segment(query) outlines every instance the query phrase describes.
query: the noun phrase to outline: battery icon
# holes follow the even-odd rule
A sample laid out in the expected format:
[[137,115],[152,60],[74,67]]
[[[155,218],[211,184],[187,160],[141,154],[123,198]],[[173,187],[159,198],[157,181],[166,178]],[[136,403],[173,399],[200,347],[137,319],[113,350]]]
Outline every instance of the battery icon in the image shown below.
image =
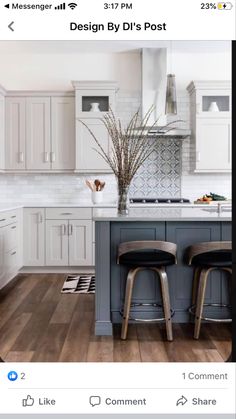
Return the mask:
[[231,10],[233,6],[234,5],[230,2],[221,2],[217,3],[217,6],[218,10]]

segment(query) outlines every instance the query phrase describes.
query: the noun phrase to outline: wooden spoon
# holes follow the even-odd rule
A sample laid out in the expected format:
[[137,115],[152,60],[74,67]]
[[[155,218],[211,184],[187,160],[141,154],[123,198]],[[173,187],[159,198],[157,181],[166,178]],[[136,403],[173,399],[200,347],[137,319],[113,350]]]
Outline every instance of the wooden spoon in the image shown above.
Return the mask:
[[90,182],[92,181],[86,180],[86,184],[92,192],[94,191],[94,187],[92,183]]
[[96,188],[96,191],[99,191],[100,189],[100,187],[101,183],[99,179],[95,179],[94,183]]
[[105,186],[105,182],[100,182],[100,191],[102,191],[103,190]]

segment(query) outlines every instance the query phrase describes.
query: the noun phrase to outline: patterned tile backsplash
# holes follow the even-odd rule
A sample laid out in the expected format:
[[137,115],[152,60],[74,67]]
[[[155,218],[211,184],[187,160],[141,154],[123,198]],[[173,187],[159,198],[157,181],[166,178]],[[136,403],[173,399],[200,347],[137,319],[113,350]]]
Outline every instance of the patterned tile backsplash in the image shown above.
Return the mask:
[[[190,152],[191,144],[189,138],[182,141],[174,139],[165,139],[159,140],[149,139],[156,142],[156,150],[137,173],[130,188],[130,196],[141,197],[145,196],[176,197],[181,196],[193,200],[204,193],[215,192],[231,198],[231,174],[193,174],[190,169],[191,164]],[[31,203],[64,203],[91,202],[91,194],[85,184],[85,178],[94,179],[94,176],[84,176],[76,174],[23,174],[19,175],[7,174],[0,174],[0,203],[8,202]],[[141,100],[140,92],[119,91],[117,102],[117,113],[125,125],[140,106]],[[104,192],[104,202],[114,202],[117,196],[115,179],[113,175],[98,176],[107,183]],[[189,101],[187,93],[183,92],[178,97],[178,117],[186,121],[185,126],[188,129],[189,113]]]
[[156,142],[155,150],[139,170],[134,179],[130,188],[130,196],[135,197],[179,197],[181,194],[181,141],[172,139],[150,139],[149,142]]

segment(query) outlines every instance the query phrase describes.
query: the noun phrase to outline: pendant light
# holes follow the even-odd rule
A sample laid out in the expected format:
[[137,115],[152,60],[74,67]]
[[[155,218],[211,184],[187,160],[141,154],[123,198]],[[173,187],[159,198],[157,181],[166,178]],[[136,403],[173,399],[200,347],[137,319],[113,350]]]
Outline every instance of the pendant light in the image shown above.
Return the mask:
[[[176,94],[176,90],[175,75],[171,73],[167,75],[166,97],[165,112],[165,114],[177,114],[177,107]],[[171,42],[170,49],[170,68],[172,71],[172,44]]]

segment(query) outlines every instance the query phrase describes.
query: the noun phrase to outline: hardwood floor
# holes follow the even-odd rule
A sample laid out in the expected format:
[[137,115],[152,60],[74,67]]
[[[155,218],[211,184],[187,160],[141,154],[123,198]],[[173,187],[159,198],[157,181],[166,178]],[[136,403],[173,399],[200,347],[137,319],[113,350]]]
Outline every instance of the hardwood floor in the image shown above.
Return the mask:
[[137,362],[201,362],[221,362],[227,359],[231,350],[231,330],[229,325],[221,324],[212,324],[202,325],[201,337],[199,341],[193,340],[193,325],[189,324],[185,325],[176,324],[173,329],[174,335],[174,342],[166,342],[164,324],[137,324],[129,326],[127,341],[121,341],[120,336],[121,327],[115,324],[113,337],[94,337],[94,295],[72,294],[60,294],[65,275],[54,274],[40,275],[20,275],[5,289],[0,292],[0,356],[4,361],[19,362]]

